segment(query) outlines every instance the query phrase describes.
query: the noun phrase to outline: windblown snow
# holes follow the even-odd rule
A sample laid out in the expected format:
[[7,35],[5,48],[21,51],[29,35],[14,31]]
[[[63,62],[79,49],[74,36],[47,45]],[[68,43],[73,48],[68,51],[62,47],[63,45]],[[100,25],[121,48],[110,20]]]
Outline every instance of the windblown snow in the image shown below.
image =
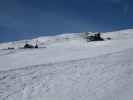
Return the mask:
[[[75,33],[59,35],[55,36],[43,37],[35,38],[37,39],[19,41],[0,44],[0,100],[133,100],[133,45],[132,47],[133,39],[133,32],[132,28],[127,30],[124,30],[112,32],[102,33],[102,37],[103,37],[105,41],[88,42],[82,37],[81,33]],[[36,49],[18,49],[25,44],[25,41],[28,41],[29,43],[34,45],[37,40],[40,48]],[[11,50],[5,49],[9,47],[13,47],[16,49]],[[108,36],[112,40],[107,40]]]

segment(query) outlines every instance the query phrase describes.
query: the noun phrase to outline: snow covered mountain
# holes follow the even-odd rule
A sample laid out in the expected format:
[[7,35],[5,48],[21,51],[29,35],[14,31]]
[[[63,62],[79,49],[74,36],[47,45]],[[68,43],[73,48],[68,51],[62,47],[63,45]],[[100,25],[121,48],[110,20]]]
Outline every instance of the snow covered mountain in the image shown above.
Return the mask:
[[[133,98],[133,64],[133,45],[132,47],[133,39],[133,29],[127,29],[129,30],[124,30],[112,32],[102,33],[102,37],[106,41],[87,42],[83,37],[83,33],[76,33],[66,34],[54,36],[45,37],[41,37],[30,40],[26,40],[13,42],[5,43],[0,44],[0,100],[132,100]],[[40,48],[36,49],[18,49],[23,46],[27,41],[34,46],[37,41]],[[9,47],[13,47],[16,49],[11,50],[5,49]],[[106,39],[111,37],[111,40]]]

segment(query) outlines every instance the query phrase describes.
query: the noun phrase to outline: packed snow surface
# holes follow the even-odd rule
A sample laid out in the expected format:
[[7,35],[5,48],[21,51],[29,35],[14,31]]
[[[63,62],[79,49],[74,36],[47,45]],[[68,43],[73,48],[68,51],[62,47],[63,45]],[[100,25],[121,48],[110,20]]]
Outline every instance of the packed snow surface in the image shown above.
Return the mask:
[[[133,45],[132,47],[133,39],[133,29],[128,30],[124,30],[113,32],[102,33],[102,37],[106,40],[105,41],[88,42],[82,37],[81,33],[76,33],[59,35],[50,37],[41,37],[30,40],[26,40],[30,43],[34,45],[36,40],[41,48],[35,49],[18,49],[25,44],[25,40],[23,41],[19,41],[7,43],[0,44],[0,100],[133,100]],[[16,49],[11,50],[5,49],[9,47],[13,47]],[[107,40],[108,36],[112,40]]]

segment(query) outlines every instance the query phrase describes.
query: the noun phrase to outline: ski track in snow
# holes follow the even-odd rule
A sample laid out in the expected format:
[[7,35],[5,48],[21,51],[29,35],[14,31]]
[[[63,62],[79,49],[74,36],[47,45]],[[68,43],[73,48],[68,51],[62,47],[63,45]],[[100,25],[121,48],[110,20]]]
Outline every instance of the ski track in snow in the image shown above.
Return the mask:
[[121,89],[125,88],[130,89],[127,85],[130,86],[133,82],[133,67],[132,69],[133,63],[133,52],[132,54],[133,49],[129,49],[129,50],[122,51],[118,53],[111,54],[107,54],[102,56],[91,58],[79,60],[64,62],[54,64],[42,65],[28,66],[24,68],[13,69],[6,71],[0,71],[0,100],[89,100],[87,99],[94,100],[121,100],[123,99],[119,97],[119,93],[121,96]]
[[[0,100],[133,100],[133,85],[132,87],[133,81],[133,45],[132,47],[133,40],[133,36],[132,34],[133,30],[121,30],[123,31],[109,32],[101,35],[105,38],[110,37],[113,39],[109,41],[92,42],[86,43],[79,35],[69,34],[61,35],[53,37],[47,37],[37,38],[43,46],[46,46],[47,48],[34,49],[30,49],[0,50]],[[0,44],[0,49],[10,46],[15,45],[17,48],[25,43],[25,41],[19,41],[17,42]],[[29,42],[33,43],[36,39],[34,39]]]

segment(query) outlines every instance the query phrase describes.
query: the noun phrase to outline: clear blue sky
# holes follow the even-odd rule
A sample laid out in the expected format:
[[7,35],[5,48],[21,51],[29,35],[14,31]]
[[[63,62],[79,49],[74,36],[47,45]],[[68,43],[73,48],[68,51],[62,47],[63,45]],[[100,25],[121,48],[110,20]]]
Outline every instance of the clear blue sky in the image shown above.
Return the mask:
[[37,36],[46,35],[52,35],[69,32],[74,32],[95,31],[112,31],[118,29],[132,27],[133,25],[133,0],[0,0],[0,42],[16,40],[35,37]]

